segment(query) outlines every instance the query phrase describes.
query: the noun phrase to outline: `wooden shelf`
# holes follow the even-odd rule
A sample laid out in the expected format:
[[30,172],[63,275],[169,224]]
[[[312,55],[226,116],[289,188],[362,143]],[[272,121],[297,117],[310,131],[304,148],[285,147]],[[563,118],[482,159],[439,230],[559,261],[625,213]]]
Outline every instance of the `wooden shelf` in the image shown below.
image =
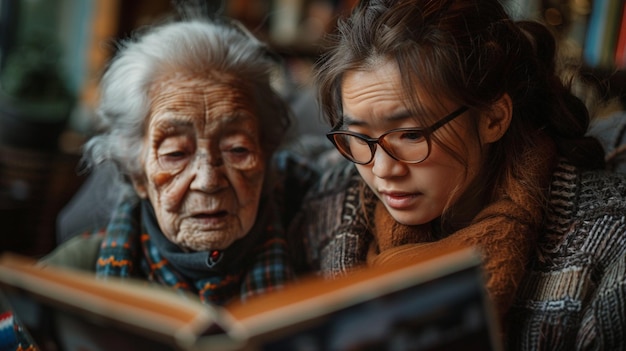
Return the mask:
[[2,226],[3,233],[0,237],[0,251],[10,251],[33,256],[40,256],[46,254],[56,246],[56,218],[58,213],[85,180],[76,172],[80,156],[53,152],[45,152],[0,145],[0,222]]

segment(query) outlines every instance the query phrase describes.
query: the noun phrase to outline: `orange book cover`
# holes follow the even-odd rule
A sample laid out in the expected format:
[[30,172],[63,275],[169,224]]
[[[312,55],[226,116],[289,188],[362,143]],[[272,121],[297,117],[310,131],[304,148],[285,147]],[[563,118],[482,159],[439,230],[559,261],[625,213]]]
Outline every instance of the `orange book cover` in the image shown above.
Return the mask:
[[37,342],[68,351],[100,351],[120,349],[147,350],[217,350],[228,351],[295,350],[305,344],[308,350],[357,350],[386,349],[392,345],[401,345],[400,350],[433,348],[446,349],[462,346],[485,350],[500,350],[499,334],[490,302],[486,296],[480,261],[474,250],[467,249],[447,252],[400,265],[356,270],[342,278],[329,281],[316,276],[305,277],[277,292],[222,307],[202,304],[195,295],[182,294],[138,280],[98,279],[91,273],[56,267],[40,267],[30,259],[10,254],[0,255],[0,285],[2,296],[13,306],[15,317],[26,326]]

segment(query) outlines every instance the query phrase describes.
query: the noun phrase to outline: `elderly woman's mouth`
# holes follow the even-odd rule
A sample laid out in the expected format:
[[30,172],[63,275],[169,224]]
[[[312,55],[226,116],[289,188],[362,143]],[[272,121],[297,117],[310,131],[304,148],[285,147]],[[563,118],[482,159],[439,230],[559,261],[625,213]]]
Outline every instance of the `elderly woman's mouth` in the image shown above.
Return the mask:
[[218,212],[204,213],[198,213],[191,216],[192,218],[197,219],[217,219],[225,217],[228,215],[228,211],[216,211]]
[[209,230],[219,230],[223,228],[226,224],[228,220],[229,215],[228,211],[223,211],[196,213],[187,218],[187,220],[194,224],[198,229]]

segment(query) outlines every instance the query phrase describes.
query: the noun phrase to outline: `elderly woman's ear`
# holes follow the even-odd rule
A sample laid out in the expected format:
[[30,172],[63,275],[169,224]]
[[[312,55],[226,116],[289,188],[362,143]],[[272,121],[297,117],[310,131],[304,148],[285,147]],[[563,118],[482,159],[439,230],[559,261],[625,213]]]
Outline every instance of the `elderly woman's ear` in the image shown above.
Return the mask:
[[[138,155],[137,159],[138,167],[135,172],[131,171],[128,177],[137,195],[142,199],[148,199],[147,182],[145,168],[146,153],[145,144],[141,146],[141,150]],[[146,142],[144,138],[143,143]]]
[[134,188],[137,194],[140,198],[145,199],[147,198],[147,192],[145,179],[145,175],[141,174],[142,175],[135,175],[131,176],[131,181]]

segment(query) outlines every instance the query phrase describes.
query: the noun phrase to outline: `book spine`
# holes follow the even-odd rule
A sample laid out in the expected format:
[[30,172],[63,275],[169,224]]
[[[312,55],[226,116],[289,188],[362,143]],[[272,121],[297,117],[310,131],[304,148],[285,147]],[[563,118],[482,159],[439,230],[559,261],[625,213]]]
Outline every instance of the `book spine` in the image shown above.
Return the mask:
[[622,13],[622,0],[595,0],[591,11],[588,30],[583,51],[583,58],[586,64],[595,68],[611,68],[614,64],[616,38],[619,25],[619,21]]
[[620,21],[619,31],[617,39],[615,58],[615,62],[616,68],[621,69],[626,69],[626,6],[622,4],[621,18]]

